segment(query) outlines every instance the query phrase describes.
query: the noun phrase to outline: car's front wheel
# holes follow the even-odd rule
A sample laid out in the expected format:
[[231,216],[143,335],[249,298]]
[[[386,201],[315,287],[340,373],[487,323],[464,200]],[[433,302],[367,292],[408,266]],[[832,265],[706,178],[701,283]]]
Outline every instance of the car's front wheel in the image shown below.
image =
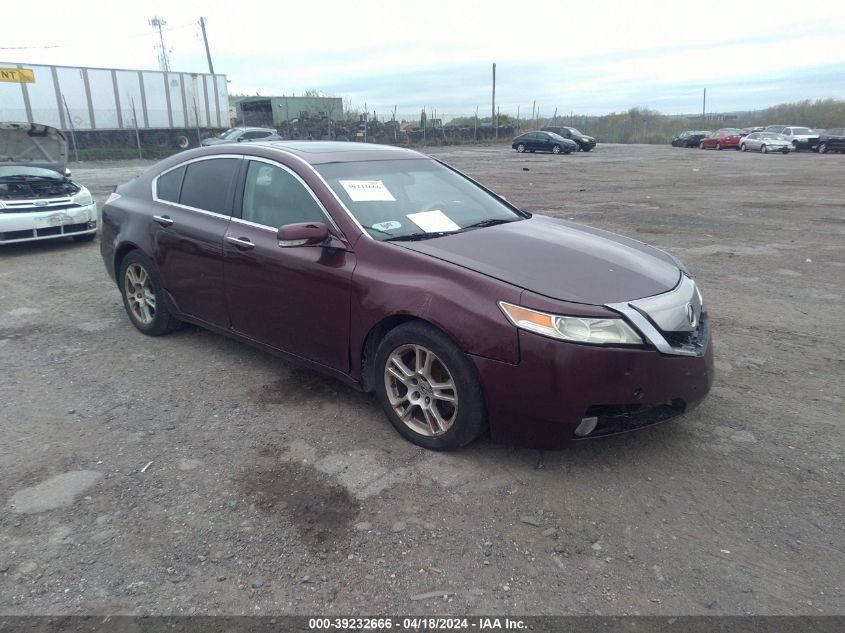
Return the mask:
[[742,143],[740,147],[740,148],[742,152],[746,152],[747,150],[746,144],[744,143]]
[[526,149],[526,146],[523,144],[521,143],[517,145],[516,149],[518,153],[524,153]]
[[162,283],[158,273],[150,260],[138,250],[132,250],[122,261],[118,279],[125,309],[133,325],[142,333],[153,336],[164,334],[179,327],[180,323],[170,312],[166,305]]
[[717,142],[715,146],[715,149],[720,151],[722,148],[720,142]]
[[699,149],[704,150],[705,148],[705,144],[702,142],[700,142],[699,145]]
[[555,154],[560,154],[561,152],[562,151],[560,146],[558,145],[554,145],[552,148],[552,153]]
[[462,352],[440,331],[425,323],[411,322],[399,326],[388,333],[380,344],[376,357],[377,378],[376,389],[379,400],[388,418],[400,434],[413,443],[429,449],[442,450],[459,448],[477,438],[486,425],[486,415],[482,392],[472,364]]
[[818,149],[818,153],[822,154],[827,153],[828,150],[827,145],[825,142],[819,144]]
[[768,153],[768,148],[764,143],[761,147],[761,152],[764,153]]

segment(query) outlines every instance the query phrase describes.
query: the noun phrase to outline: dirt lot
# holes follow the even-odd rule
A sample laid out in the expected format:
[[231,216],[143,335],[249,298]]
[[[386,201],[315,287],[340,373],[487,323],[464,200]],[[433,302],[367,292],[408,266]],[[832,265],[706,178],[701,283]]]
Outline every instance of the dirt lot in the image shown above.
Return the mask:
[[[66,242],[0,249],[0,614],[372,614],[376,613],[663,614],[845,614],[844,384],[845,156],[802,153],[790,156],[607,145],[572,156],[522,155],[501,147],[459,147],[432,151],[528,210],[563,217],[637,237],[679,255],[698,278],[713,320],[718,374],[710,399],[685,418],[636,433],[546,454],[479,441],[460,453],[436,454],[414,447],[395,433],[371,397],[207,331],[190,328],[162,338],[147,338],[132,328],[100,259],[98,245]],[[145,163],[77,165],[74,175],[103,200],[113,185],[139,173]],[[451,596],[419,599],[435,590]]]

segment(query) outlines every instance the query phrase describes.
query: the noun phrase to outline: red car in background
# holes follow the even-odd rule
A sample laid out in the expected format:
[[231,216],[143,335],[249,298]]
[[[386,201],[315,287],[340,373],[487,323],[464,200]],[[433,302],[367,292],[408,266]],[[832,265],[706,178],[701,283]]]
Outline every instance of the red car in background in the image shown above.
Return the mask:
[[747,134],[742,130],[734,128],[724,128],[718,130],[703,138],[699,143],[699,149],[714,149],[719,150],[727,148],[731,148],[739,150],[740,141]]

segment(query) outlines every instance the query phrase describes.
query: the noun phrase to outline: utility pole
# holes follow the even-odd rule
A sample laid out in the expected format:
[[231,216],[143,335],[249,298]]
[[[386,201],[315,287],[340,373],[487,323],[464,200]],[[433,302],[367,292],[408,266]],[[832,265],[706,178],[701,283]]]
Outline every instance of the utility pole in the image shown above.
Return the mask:
[[200,17],[199,23],[201,28],[209,69],[210,74],[214,75],[214,71],[207,37],[206,30],[206,20],[204,17]]
[[496,63],[493,63],[492,68],[492,96],[491,119],[491,124],[496,123],[496,127],[495,138],[498,138],[498,127],[496,119]]
[[475,117],[474,139],[474,141],[477,141],[478,118],[478,106],[476,106]]
[[168,72],[170,71],[169,59],[164,42],[162,28],[167,24],[166,20],[156,17],[154,17],[147,21],[149,25],[158,30],[159,42],[159,66],[161,71]]
[[703,103],[702,116],[702,120],[704,120],[706,116],[706,86],[703,91]]

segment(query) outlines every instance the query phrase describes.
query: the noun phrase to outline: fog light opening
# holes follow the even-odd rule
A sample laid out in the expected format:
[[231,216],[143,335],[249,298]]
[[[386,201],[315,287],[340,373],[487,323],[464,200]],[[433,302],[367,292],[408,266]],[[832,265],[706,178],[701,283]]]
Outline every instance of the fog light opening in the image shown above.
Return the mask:
[[598,422],[598,417],[593,416],[591,417],[584,417],[574,432],[576,436],[584,437],[592,433],[596,429]]

